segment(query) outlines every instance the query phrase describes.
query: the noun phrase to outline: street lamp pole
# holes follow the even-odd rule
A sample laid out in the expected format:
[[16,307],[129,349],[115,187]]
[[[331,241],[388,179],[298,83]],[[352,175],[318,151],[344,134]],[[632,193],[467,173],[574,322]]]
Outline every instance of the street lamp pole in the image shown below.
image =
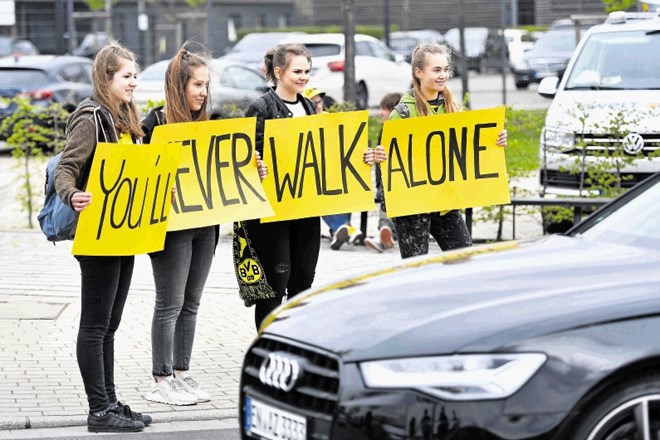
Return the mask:
[[389,48],[390,46],[390,0],[384,0],[384,31],[385,43]]

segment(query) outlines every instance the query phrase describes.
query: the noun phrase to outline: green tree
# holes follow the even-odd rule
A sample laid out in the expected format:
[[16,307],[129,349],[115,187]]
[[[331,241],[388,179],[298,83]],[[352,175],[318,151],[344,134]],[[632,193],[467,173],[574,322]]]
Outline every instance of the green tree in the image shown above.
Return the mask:
[[621,10],[626,11],[632,7],[637,5],[637,0],[601,0],[605,5],[606,12],[611,12]]
[[16,168],[20,169],[20,186],[21,190],[17,195],[23,211],[27,213],[27,221],[29,228],[33,227],[32,217],[36,210],[35,199],[38,193],[34,191],[33,163],[43,163],[44,155],[44,147],[56,152],[62,150],[65,142],[64,127],[68,112],[59,104],[54,103],[45,108],[41,106],[33,105],[27,97],[4,99],[6,106],[15,108],[14,112],[4,120],[0,126],[0,131],[7,134],[7,142],[12,148],[12,155],[16,160]]

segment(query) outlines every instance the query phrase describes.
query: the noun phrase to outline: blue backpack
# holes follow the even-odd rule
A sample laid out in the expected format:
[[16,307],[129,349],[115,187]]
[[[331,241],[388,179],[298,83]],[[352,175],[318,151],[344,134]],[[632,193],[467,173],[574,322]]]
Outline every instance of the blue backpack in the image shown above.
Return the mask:
[[46,170],[45,201],[44,205],[37,218],[39,222],[41,229],[48,240],[54,242],[73,239],[74,234],[78,218],[78,213],[73,209],[62,202],[55,189],[54,182],[54,177],[55,169],[63,153],[59,153],[48,161]]

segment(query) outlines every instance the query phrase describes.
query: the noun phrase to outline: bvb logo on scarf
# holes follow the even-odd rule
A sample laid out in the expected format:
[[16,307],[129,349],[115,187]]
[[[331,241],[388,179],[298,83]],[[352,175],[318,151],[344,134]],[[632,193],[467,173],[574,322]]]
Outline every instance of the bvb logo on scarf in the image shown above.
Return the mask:
[[278,296],[267,282],[265,273],[251,244],[247,232],[242,222],[235,222],[233,226],[233,259],[237,281],[239,286],[239,295],[244,302],[248,307],[254,304],[256,300],[274,298]]

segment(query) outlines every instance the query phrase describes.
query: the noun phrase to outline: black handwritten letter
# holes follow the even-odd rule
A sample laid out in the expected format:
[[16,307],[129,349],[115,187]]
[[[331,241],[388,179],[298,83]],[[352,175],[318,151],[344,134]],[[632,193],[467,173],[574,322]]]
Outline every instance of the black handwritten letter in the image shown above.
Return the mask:
[[448,165],[449,167],[449,181],[455,181],[454,170],[454,161],[457,164],[462,174],[463,180],[467,180],[467,165],[466,161],[467,137],[467,127],[461,127],[461,145],[459,147],[455,128],[450,128],[449,153]]
[[112,187],[108,188],[105,183],[105,165],[106,161],[105,159],[101,161],[100,170],[100,186],[104,196],[102,210],[98,228],[96,238],[96,240],[99,240],[102,234],[103,226],[105,222],[105,216],[110,195],[118,185],[122,177],[126,162],[127,161],[123,160],[121,166],[119,173],[115,182]]
[[353,153],[356,146],[366,126],[366,122],[362,122],[359,127],[347,152],[345,150],[344,126],[342,125],[338,126],[340,145],[340,158],[342,174],[343,192],[348,193],[347,177],[346,172],[347,168],[350,168],[350,171],[365,191],[369,191],[369,187],[360,176],[355,168],[350,162],[350,157]]
[[[406,185],[406,187],[410,188],[410,184],[400,152],[398,144],[396,138],[392,138],[388,155],[388,187],[387,192],[391,191],[392,181],[392,176],[394,172],[398,172],[402,173],[402,176]],[[394,169],[394,162],[393,157],[396,152],[396,157],[399,167]]]
[[480,145],[480,133],[481,129],[492,128],[496,127],[498,125],[495,123],[487,123],[483,124],[479,124],[475,125],[474,142],[474,157],[475,179],[480,179],[495,178],[499,177],[499,173],[482,174],[480,170],[480,161],[479,156],[481,151],[486,150],[486,147]]
[[[428,134],[426,141],[426,157],[427,161],[426,165],[427,169],[427,174],[430,184],[435,185],[439,185],[445,182],[446,178],[446,171],[447,167],[446,152],[445,133],[441,131],[435,131]],[[442,163],[442,173],[440,179],[434,179],[432,175],[432,167],[435,163],[432,157],[432,151],[436,150],[440,150],[440,156]],[[432,141],[436,135],[439,139],[439,148],[431,149]]]

